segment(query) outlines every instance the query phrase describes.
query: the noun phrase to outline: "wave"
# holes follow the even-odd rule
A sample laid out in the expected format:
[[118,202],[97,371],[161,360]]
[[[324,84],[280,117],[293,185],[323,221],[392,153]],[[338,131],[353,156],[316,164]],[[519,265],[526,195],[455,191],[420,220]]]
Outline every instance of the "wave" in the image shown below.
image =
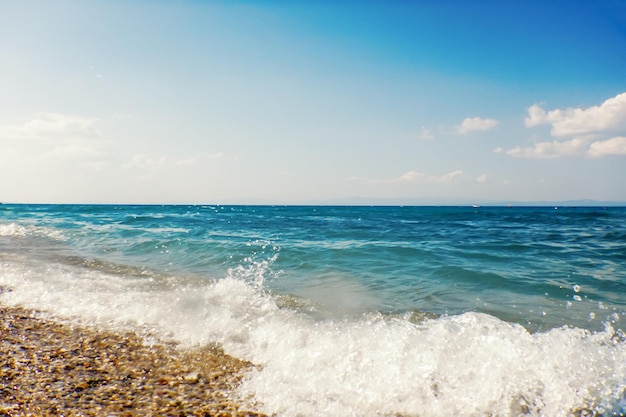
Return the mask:
[[37,237],[46,237],[55,240],[62,241],[66,239],[63,233],[59,230],[53,228],[30,225],[24,226],[14,223],[8,223],[4,224],[0,224],[0,237],[30,237],[28,236]]
[[270,264],[258,262],[230,270],[227,277],[219,279],[196,279],[147,273],[127,275],[128,271],[81,262],[51,262],[47,259],[6,258],[3,264],[0,286],[13,289],[0,294],[3,303],[41,309],[54,316],[112,327],[129,328],[187,345],[220,343],[228,353],[251,361],[260,366],[246,375],[238,392],[242,399],[253,398],[260,411],[281,416],[340,415],[344,416],[417,415],[498,416],[537,415],[563,416],[585,412],[607,415],[622,406],[626,386],[626,337],[622,331],[607,324],[602,331],[594,332],[574,327],[563,327],[533,334],[521,326],[481,313],[467,313],[451,316],[424,316],[417,320],[399,315],[387,315],[371,312],[337,318],[305,314],[311,303],[274,296],[263,287],[262,279]]

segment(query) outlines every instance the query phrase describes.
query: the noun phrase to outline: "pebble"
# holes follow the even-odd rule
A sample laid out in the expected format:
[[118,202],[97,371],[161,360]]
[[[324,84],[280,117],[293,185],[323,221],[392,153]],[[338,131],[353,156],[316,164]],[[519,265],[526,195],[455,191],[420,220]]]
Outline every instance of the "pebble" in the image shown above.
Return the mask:
[[104,330],[65,324],[42,317],[40,313],[20,308],[0,306],[0,417],[43,416],[101,416],[122,417],[145,416],[174,416],[260,417],[264,414],[249,410],[243,405],[232,400],[231,394],[240,382],[244,371],[251,368],[252,364],[227,355],[217,345],[189,350],[184,350],[170,344],[145,343],[141,337],[133,333],[122,334]]

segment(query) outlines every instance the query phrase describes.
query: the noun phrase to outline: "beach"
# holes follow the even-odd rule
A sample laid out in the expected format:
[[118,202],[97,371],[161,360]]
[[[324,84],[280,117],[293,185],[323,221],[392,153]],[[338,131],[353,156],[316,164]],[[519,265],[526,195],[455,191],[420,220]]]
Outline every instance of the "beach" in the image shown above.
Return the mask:
[[267,415],[284,417],[477,416],[513,417],[521,414],[569,417],[575,415],[613,416],[626,414],[626,303],[622,295],[626,292],[626,208],[482,207],[416,207],[5,205],[0,212],[0,417],[34,415]]
[[166,416],[260,416],[261,414],[246,410],[228,397],[240,380],[244,371],[253,364],[226,355],[219,347],[205,347],[186,351],[168,343],[149,343],[134,333],[119,333],[54,321],[45,317],[38,311],[0,305],[0,416]]

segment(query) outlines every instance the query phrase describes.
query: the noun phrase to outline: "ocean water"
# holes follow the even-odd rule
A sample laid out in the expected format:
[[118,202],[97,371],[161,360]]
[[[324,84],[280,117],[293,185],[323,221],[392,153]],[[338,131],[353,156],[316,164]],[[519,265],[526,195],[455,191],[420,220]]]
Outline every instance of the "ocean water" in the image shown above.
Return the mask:
[[11,205],[0,205],[0,303],[40,309],[55,317],[117,328],[127,328],[186,345],[220,343],[228,353],[260,365],[246,375],[237,395],[241,401],[254,401],[256,409],[279,416],[539,416],[626,415],[626,208],[506,207],[391,207]]

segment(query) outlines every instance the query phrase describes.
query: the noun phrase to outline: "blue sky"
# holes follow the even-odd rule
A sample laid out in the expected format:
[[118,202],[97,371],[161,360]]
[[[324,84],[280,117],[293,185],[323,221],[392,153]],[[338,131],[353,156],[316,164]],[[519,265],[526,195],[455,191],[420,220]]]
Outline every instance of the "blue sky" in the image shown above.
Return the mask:
[[378,203],[458,203],[589,199],[626,201],[626,4],[622,1],[327,1],[37,1],[21,2],[0,0],[0,201],[56,203],[304,203],[350,201]]

